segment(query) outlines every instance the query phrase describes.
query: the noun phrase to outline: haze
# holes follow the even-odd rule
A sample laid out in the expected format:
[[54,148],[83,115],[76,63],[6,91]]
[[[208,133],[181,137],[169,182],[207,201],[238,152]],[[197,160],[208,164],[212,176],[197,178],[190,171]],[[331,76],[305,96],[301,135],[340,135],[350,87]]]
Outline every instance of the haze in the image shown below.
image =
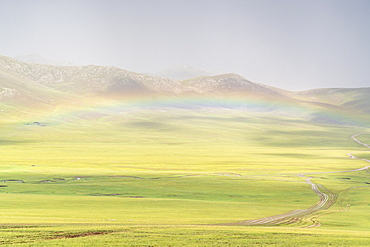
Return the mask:
[[114,66],[137,72],[153,72],[184,64],[196,67],[204,70],[237,73],[250,80],[290,90],[302,90],[321,87],[368,87],[370,75],[370,15],[370,1],[313,0],[309,1],[292,0],[228,1],[188,0],[184,1],[146,0],[125,1],[104,0],[42,1],[0,0],[0,32],[1,36],[0,55],[13,56],[28,54],[39,54],[47,58],[72,62],[76,64],[92,64]]

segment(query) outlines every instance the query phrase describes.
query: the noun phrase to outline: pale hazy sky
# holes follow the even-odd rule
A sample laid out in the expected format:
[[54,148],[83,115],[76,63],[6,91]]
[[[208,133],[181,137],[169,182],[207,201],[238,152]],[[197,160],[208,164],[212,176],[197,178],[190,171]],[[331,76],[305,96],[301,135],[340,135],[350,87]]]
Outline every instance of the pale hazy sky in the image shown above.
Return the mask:
[[206,70],[238,73],[249,80],[287,89],[298,90],[322,87],[370,87],[370,0],[0,0],[0,54],[8,56],[31,54],[39,54],[48,58],[73,62],[79,64],[111,65],[137,72],[152,72],[184,64]]

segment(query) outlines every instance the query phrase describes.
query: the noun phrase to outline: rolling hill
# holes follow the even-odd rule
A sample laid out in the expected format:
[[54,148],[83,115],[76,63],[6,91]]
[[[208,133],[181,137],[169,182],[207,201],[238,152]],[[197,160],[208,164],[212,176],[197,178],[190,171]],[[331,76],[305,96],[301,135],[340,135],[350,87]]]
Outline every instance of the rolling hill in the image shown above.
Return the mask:
[[250,95],[282,95],[264,85],[251,82],[236,74],[229,74],[214,76],[199,77],[185,81],[175,80],[154,76],[149,76],[128,71],[119,68],[90,65],[86,66],[61,66],[29,63],[2,56],[0,59],[1,71],[32,82],[41,85],[63,92],[79,95],[88,95],[92,96],[104,94],[151,94],[170,95],[174,96],[183,94],[200,95],[214,94],[226,96],[229,93],[236,93],[241,94],[246,93]]
[[124,245],[233,246],[266,245],[293,246],[324,246],[345,244],[349,246],[369,246],[369,156],[369,88],[349,89],[318,89],[300,92],[293,92],[250,81],[236,74],[197,77],[186,80],[177,80],[140,74],[113,67],[95,66],[61,66],[23,62],[12,58],[0,56],[0,111],[1,117],[0,158],[2,207],[0,211],[0,245],[82,246],[120,246]]
[[298,99],[305,100],[311,102],[317,102],[334,105],[346,109],[356,111],[362,111],[370,114],[370,97],[369,99],[370,92],[370,88],[329,88],[327,89],[315,89],[306,91],[298,92],[290,92],[290,96]]
[[[353,114],[359,114],[363,118],[367,119],[370,108],[369,94],[370,88],[336,89],[317,89],[299,92],[294,92],[268,86],[263,84],[252,82],[236,74],[225,74],[213,76],[201,76],[186,80],[175,80],[162,77],[145,75],[114,67],[97,66],[93,65],[83,66],[61,66],[23,62],[10,57],[0,56],[0,102],[10,107],[24,107],[33,109],[53,107],[64,105],[83,105],[87,102],[94,102],[102,100],[129,101],[134,98],[158,100],[168,98],[173,100],[196,99],[191,101],[192,107],[195,105],[219,108],[220,107],[249,109],[293,117],[303,117],[307,119],[324,122],[343,124],[350,124],[340,115]],[[336,113],[336,118],[327,115],[328,111]],[[185,107],[190,102],[185,100],[180,107]],[[167,107],[172,105],[167,103]]]

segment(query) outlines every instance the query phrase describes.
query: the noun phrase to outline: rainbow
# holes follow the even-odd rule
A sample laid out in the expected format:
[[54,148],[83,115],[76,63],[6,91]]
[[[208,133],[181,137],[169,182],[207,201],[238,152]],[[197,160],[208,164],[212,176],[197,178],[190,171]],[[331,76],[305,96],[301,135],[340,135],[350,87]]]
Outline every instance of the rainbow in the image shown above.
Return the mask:
[[64,123],[72,122],[84,119],[97,119],[102,117],[123,114],[143,110],[160,110],[173,109],[197,111],[204,109],[214,109],[235,110],[247,112],[259,112],[270,113],[274,115],[295,118],[302,118],[314,120],[320,122],[355,125],[369,125],[369,117],[360,114],[333,107],[326,107],[309,103],[289,100],[281,100],[261,98],[242,97],[240,96],[228,97],[206,96],[208,97],[181,96],[179,97],[136,97],[126,98],[122,100],[110,99],[101,99],[88,101],[79,105],[60,105],[56,107],[51,111],[48,111],[33,117],[25,121]]

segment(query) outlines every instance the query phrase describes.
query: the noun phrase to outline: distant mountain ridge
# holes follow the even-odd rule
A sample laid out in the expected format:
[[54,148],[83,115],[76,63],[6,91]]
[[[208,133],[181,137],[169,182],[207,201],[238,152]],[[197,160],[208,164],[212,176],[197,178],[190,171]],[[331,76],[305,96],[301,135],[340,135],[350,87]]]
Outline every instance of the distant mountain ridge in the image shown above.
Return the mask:
[[244,93],[260,95],[270,93],[276,95],[283,95],[274,91],[263,85],[251,82],[240,76],[235,74],[229,74],[214,76],[199,77],[184,81],[176,80],[155,76],[149,76],[128,71],[121,68],[90,65],[86,66],[60,66],[41,64],[36,64],[19,61],[15,59],[7,57],[0,57],[1,70],[16,77],[36,83],[57,90],[68,93],[75,94],[91,95],[98,94],[128,94],[132,93],[141,94],[162,94],[171,95],[192,94],[196,95],[209,94],[224,95],[230,93]]
[[64,66],[30,63],[4,56],[0,56],[0,103],[15,105],[19,104],[27,106],[31,105],[40,106],[54,105],[82,101],[86,98],[98,97],[120,99],[133,96],[154,97],[164,96],[171,97],[187,96],[198,97],[237,97],[251,100],[255,99],[266,100],[272,104],[282,102],[299,105],[306,104],[314,107],[343,109],[357,112],[370,113],[370,88],[334,89],[317,89],[298,92],[294,92],[268,86],[263,84],[252,82],[236,74],[226,74],[210,76],[201,76],[186,80],[175,80],[157,76],[151,76],[128,71],[121,68],[90,65],[86,66]]
[[202,70],[197,68],[186,65],[180,65],[182,66],[178,66],[166,69],[158,72],[152,73],[146,73],[144,74],[158,76],[175,80],[186,80],[197,77],[202,76],[212,76],[217,75],[222,73],[211,72]]
[[15,57],[14,58],[20,61],[28,62],[32,63],[43,64],[57,65],[62,66],[71,66],[76,65],[71,62],[62,61],[58,60],[50,59],[44,57],[38,54],[30,54],[26,55],[19,55]]

